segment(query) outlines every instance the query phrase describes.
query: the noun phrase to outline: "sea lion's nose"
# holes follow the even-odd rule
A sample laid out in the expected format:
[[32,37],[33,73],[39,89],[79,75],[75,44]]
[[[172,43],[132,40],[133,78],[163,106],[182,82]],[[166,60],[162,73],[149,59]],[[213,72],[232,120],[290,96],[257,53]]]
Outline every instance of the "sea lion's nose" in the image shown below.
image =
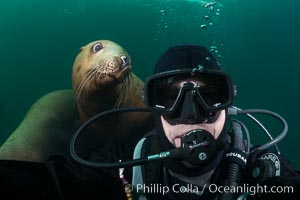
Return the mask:
[[129,64],[129,60],[125,55],[121,55],[123,56],[120,56],[120,58],[122,62],[121,67],[120,65],[120,70],[122,70]]

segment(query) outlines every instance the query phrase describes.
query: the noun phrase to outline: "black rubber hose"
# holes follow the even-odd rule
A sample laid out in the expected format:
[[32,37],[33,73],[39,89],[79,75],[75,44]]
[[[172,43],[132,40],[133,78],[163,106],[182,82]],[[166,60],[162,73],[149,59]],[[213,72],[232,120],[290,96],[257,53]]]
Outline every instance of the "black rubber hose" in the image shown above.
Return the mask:
[[[228,172],[226,175],[224,182],[223,181],[224,186],[229,186],[229,188],[236,187],[237,187],[239,183],[240,173],[240,167],[238,164],[231,162],[228,165]],[[241,126],[240,124],[234,121],[232,121],[232,127],[233,131],[231,133],[232,144],[231,145],[232,148],[236,148],[242,151],[244,151],[243,139],[242,135]],[[238,194],[232,193],[230,191],[228,192],[224,192],[220,194],[219,198],[216,199],[220,200],[231,200]]]

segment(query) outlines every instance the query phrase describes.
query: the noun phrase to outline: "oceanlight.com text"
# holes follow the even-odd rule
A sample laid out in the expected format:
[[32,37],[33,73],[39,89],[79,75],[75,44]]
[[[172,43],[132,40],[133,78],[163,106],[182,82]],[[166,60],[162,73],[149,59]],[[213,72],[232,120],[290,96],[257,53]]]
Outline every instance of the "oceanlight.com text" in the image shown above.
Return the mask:
[[238,186],[222,186],[214,184],[210,184],[208,188],[211,193],[249,193],[250,195],[254,195],[260,193],[260,194],[267,193],[294,193],[294,189],[293,186],[276,186],[258,185],[260,184],[254,185],[245,184]]

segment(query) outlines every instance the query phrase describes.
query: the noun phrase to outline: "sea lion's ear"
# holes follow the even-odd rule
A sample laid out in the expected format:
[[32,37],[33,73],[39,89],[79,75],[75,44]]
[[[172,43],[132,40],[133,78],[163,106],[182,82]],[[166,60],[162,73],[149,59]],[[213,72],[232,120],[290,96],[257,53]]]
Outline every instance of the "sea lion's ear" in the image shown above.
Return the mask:
[[82,48],[81,46],[79,50],[81,51],[86,47],[83,46]]

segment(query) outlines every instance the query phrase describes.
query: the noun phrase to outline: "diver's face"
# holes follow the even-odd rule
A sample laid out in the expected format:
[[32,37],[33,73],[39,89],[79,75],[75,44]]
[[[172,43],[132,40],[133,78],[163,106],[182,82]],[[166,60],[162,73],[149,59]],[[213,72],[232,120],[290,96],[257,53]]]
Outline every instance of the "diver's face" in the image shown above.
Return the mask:
[[181,140],[184,135],[188,132],[195,129],[201,129],[205,130],[209,132],[213,135],[215,139],[217,139],[221,133],[225,123],[225,110],[221,110],[219,116],[215,122],[211,123],[190,124],[182,124],[172,125],[167,122],[167,121],[162,114],[161,119],[163,128],[167,138],[168,138],[169,142],[171,143],[177,148],[181,147]]

